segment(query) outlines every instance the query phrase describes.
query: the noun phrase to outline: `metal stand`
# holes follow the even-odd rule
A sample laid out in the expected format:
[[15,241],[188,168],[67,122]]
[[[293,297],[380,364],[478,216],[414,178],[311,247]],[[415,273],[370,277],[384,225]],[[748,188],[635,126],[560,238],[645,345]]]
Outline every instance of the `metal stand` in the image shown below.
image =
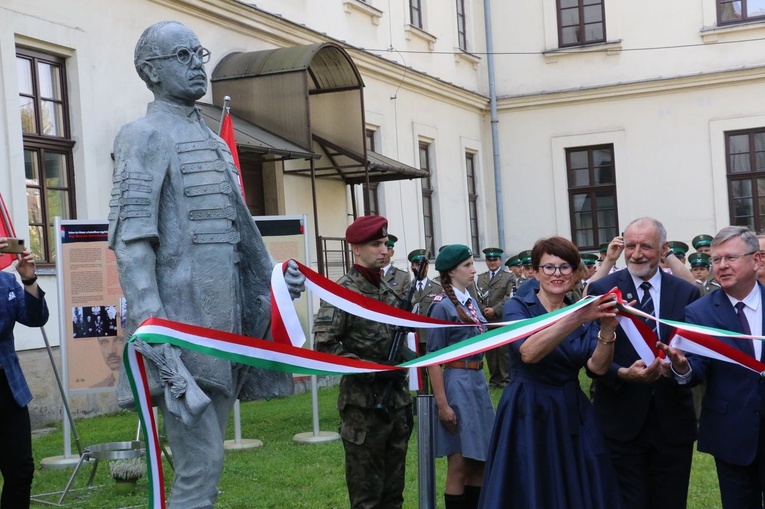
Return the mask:
[[299,433],[293,436],[293,441],[300,443],[321,443],[334,441],[340,439],[340,435],[335,432],[319,431],[318,402],[318,396],[317,375],[310,375],[312,399],[312,413],[313,431],[309,432]]
[[[87,488],[91,489],[100,460],[111,460],[140,458],[145,455],[142,442],[138,441],[127,441],[125,442],[115,442],[93,445],[84,449],[66,486],[62,492],[53,492],[30,497],[31,500],[39,503],[56,506],[60,507],[64,505],[64,501],[71,489],[77,475],[84,462],[94,461],[87,483]],[[57,502],[52,502],[41,499],[43,497],[61,494]]]
[[417,408],[418,430],[418,481],[419,509],[436,509],[435,498],[435,438],[434,433],[436,413],[435,406],[435,400],[433,395],[419,395],[415,398]]
[[242,439],[241,428],[241,421],[240,402],[237,398],[234,405],[234,424],[235,436],[234,440],[224,440],[224,450],[241,450],[255,448],[263,447],[263,441],[256,439]]
[[[53,373],[62,398],[65,413],[72,432],[79,455],[83,455],[83,449],[81,443],[69,405],[68,398],[55,362],[50,344],[44,327],[40,327],[41,332],[52,368]],[[76,461],[71,457],[66,456],[51,458],[48,462],[44,459],[42,463],[42,468],[62,468],[72,466]],[[67,431],[65,426],[65,433]]]
[[[30,496],[30,500],[38,503],[62,507],[71,489],[75,479],[84,462],[94,460],[93,466],[87,484],[87,489],[93,488],[92,484],[95,477],[99,460],[109,460],[139,458],[144,455],[143,443],[139,441],[115,442],[93,445],[83,449],[69,405],[67,396],[53,356],[52,350],[45,329],[40,327],[41,331],[57,385],[61,394],[65,413],[72,432],[79,455],[79,458],[66,456],[42,459],[43,468],[64,468],[74,465],[74,470],[66,486],[63,491],[53,492]],[[43,498],[54,495],[61,495],[57,502],[52,502]]]

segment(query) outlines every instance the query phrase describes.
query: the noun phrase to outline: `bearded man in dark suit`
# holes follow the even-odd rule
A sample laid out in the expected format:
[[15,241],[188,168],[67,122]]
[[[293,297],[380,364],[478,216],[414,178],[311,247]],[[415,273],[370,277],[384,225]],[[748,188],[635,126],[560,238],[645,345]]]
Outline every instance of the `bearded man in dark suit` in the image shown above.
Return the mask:
[[[617,331],[614,361],[607,374],[596,379],[594,406],[597,418],[603,430],[627,508],[685,508],[696,429],[696,421],[690,388],[677,383],[666,364],[657,359],[647,365],[639,356],[620,325]],[[624,235],[624,251],[627,269],[615,272],[590,284],[588,292],[591,296],[604,294],[617,286],[628,301],[637,301],[644,311],[658,318],[683,321],[685,305],[699,298],[699,290],[693,285],[660,269],[659,263],[669,250],[664,226],[654,218],[640,218],[629,224]],[[663,324],[655,331],[655,322],[647,321],[662,343],[668,343],[673,331]]]

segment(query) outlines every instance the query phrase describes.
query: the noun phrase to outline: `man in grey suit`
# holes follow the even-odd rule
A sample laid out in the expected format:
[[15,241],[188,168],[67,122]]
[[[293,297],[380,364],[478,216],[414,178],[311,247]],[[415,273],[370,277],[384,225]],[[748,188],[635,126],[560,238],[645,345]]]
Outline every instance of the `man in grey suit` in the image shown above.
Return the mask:
[[[503,250],[495,247],[483,249],[487,271],[481,274],[476,278],[475,287],[476,298],[481,307],[481,311],[489,322],[498,322],[502,320],[502,309],[506,301],[512,296],[513,288],[513,278],[510,273],[502,270],[502,258]],[[506,386],[509,382],[509,366],[510,362],[509,347],[505,345],[486,352],[486,359],[490,375],[490,386],[500,388]]]

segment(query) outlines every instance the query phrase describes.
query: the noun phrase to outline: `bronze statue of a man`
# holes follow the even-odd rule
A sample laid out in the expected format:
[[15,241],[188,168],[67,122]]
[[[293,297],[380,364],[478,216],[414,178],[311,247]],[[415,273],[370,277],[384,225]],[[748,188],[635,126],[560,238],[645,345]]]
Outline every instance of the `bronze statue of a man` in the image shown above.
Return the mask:
[[[194,103],[207,93],[207,77],[204,65],[211,56],[191,30],[178,22],[160,22],[147,28],[136,45],[134,59],[136,71],[154,95],[145,117],[123,126],[114,142],[115,165],[109,219],[109,244],[117,259],[121,286],[128,303],[127,338],[143,320],[152,316],[259,338],[267,337],[270,324],[269,278],[274,264],[240,194],[236,167],[226,144],[204,124]],[[166,432],[174,457],[175,475],[168,506],[185,509],[213,507],[223,463],[223,445],[229,413],[237,397],[244,400],[292,394],[291,375],[254,369],[195,352],[164,345],[152,348],[152,357],[185,379],[185,392],[161,377],[153,362],[147,365],[152,377],[152,394],[163,415]],[[294,265],[286,275],[293,298],[300,294],[304,280]],[[117,392],[121,406],[133,406],[132,395],[123,375]]]

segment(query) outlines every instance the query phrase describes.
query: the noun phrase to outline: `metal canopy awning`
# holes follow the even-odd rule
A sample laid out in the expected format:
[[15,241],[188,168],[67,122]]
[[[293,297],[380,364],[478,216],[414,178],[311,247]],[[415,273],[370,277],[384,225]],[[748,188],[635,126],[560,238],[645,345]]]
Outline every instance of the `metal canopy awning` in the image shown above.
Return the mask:
[[[319,159],[320,155],[305,150],[299,146],[250,122],[232,113],[233,124],[236,137],[237,146],[240,156],[245,158],[250,155],[254,155],[263,160],[286,159]],[[221,107],[210,104],[198,102],[196,104],[200,111],[203,119],[209,128],[215,132],[219,131],[222,112]]]
[[[321,243],[317,201],[316,178],[324,178],[340,180],[351,186],[367,183],[427,177],[428,173],[367,150],[365,113],[362,78],[352,59],[344,48],[332,41],[318,44],[245,52],[236,52],[225,56],[216,66],[211,76],[213,104],[223,104],[226,96],[230,97],[239,117],[297,145],[307,154],[319,154],[321,161],[311,158],[305,163],[294,161],[285,165],[284,173],[310,176],[317,250]],[[372,188],[365,188],[364,213],[369,213]],[[356,194],[351,192],[353,215],[357,216]],[[318,256],[319,271],[323,273],[323,261]]]
[[[361,185],[367,182],[367,169],[368,171],[368,181],[372,183],[428,177],[428,170],[419,169],[400,162],[370,150],[366,150],[366,159],[361,154],[355,153],[346,148],[314,135],[314,143],[317,148],[326,155],[313,169],[317,178],[321,178],[341,180],[350,185]],[[311,175],[311,167],[285,169],[285,174]]]
[[333,42],[308,45],[249,52],[238,52],[227,55],[216,65],[211,77],[214,102],[219,105],[227,95],[232,98],[237,115],[301,147],[304,152],[318,154],[321,160],[310,165],[292,164],[284,170],[285,174],[312,176],[341,180],[349,185],[426,177],[427,172],[366,150],[363,92],[364,83],[358,70],[346,50]]

